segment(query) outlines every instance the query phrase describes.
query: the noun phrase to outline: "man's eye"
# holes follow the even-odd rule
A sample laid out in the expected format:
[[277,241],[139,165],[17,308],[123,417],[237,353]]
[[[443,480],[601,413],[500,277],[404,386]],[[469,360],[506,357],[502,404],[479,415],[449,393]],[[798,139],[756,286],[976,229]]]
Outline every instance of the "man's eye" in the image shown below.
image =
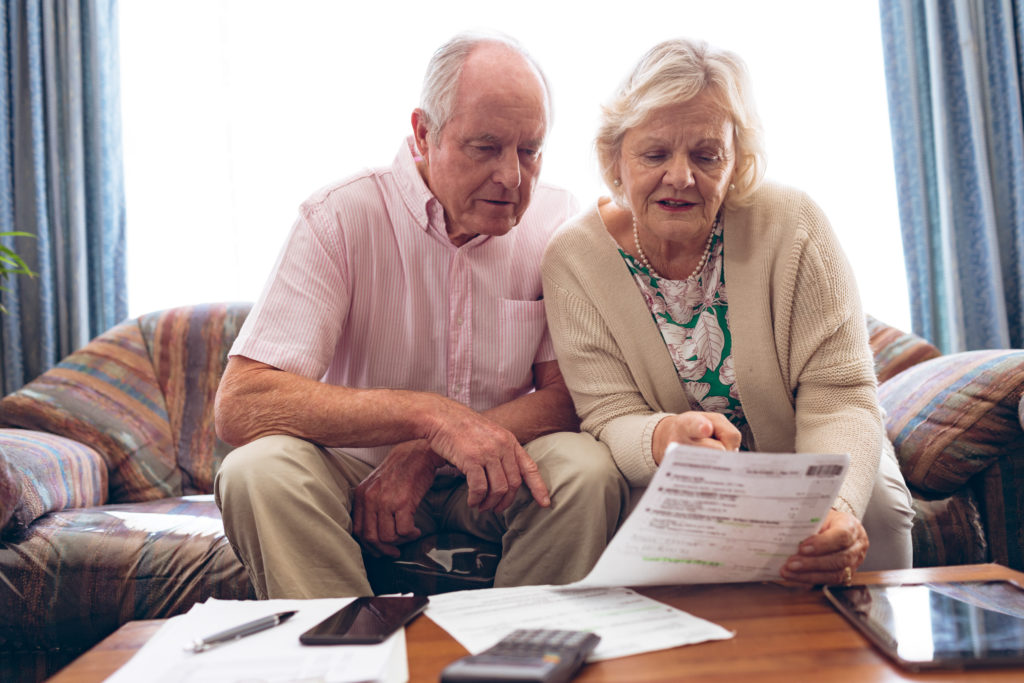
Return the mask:
[[539,154],[538,150],[530,148],[523,148],[519,150],[521,155],[531,158],[535,158]]
[[643,159],[650,161],[661,161],[665,159],[666,155],[660,152],[651,152],[643,155]]

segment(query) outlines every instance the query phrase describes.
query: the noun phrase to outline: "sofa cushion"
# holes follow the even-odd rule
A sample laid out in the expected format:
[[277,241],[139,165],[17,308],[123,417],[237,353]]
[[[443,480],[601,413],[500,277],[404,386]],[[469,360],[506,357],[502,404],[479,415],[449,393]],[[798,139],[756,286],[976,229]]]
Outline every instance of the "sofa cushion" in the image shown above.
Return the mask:
[[0,590],[0,653],[10,650],[89,647],[130,620],[166,618],[186,611],[196,603],[211,598],[239,600],[255,598],[248,576],[226,539],[218,509],[211,496],[191,496],[128,504],[66,510],[46,515],[30,527],[27,538],[16,544],[0,544],[0,574],[19,590]]
[[136,321],[127,321],[107,331],[22,388],[0,400],[0,424],[53,433],[89,445],[105,459],[109,473],[110,500],[114,502],[135,502],[181,495],[181,475],[176,465],[164,399],[154,375],[152,361]]
[[214,474],[231,447],[217,437],[214,424],[214,401],[230,348],[251,307],[249,303],[217,303],[174,308],[141,316],[138,323],[152,360],[153,373],[164,399],[173,442],[174,459],[183,476],[181,484],[183,495],[212,493]]
[[967,488],[952,496],[937,500],[914,499],[915,518],[912,532],[915,567],[925,567],[985,563],[991,561],[988,544],[977,503],[971,489]]
[[948,495],[961,487],[973,476],[1004,454],[1024,449],[1024,436],[1018,412],[1024,386],[1024,350],[986,350],[950,354],[915,365],[879,386],[879,399],[887,414],[886,427],[908,484],[931,495]]
[[[0,519],[5,535],[21,530],[46,513],[73,507],[86,507],[105,504],[107,495],[107,468],[100,455],[87,445],[49,433],[18,429],[0,429],[0,457],[9,470],[9,475],[20,494],[12,504],[3,497],[4,484],[0,484]],[[0,479],[4,474],[0,468]]]
[[873,353],[876,374],[880,383],[884,382],[910,367],[929,359],[938,357],[942,354],[939,349],[918,335],[907,333],[886,324],[868,315],[866,319],[869,337],[869,343]]
[[14,513],[20,501],[22,494],[22,481],[7,458],[0,451],[0,531],[6,529],[9,523],[14,517]]

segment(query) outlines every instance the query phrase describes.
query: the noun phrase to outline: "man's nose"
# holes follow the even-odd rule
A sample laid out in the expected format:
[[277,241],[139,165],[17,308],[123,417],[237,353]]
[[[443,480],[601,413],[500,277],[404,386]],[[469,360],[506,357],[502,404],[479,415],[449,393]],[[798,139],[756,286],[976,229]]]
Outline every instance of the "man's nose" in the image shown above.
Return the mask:
[[505,151],[497,160],[497,166],[494,172],[493,181],[502,185],[507,189],[514,189],[518,188],[521,182],[521,170],[518,155],[515,151]]

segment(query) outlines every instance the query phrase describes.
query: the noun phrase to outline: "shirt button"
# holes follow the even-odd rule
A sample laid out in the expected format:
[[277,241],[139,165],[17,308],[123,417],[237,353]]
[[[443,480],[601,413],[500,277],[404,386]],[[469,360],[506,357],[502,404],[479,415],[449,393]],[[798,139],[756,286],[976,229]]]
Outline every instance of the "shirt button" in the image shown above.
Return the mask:
[[464,321],[464,319],[462,316],[458,316],[456,320],[456,325],[458,326],[462,326]]

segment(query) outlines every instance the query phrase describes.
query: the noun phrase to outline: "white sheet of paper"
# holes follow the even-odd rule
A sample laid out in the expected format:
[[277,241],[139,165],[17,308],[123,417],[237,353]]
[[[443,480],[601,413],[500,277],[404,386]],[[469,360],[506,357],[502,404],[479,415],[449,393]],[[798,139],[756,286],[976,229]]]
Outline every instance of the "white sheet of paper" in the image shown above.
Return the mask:
[[706,641],[731,638],[733,634],[717,625],[641,595],[627,588],[570,588],[558,586],[525,586],[453,592],[432,596],[426,614],[472,653],[477,655],[517,628],[534,628],[588,630],[600,636],[601,640],[587,660],[592,661],[620,657]]
[[613,538],[591,572],[573,586],[626,586],[740,582],[780,579],[779,572],[785,560],[795,553],[800,542],[818,531],[836,497],[849,464],[848,454],[780,454],[720,451],[672,444],[638,504]]
[[[132,659],[106,680],[110,683],[134,683],[138,681],[189,683],[259,681],[266,683],[302,680],[313,680],[329,682],[370,681],[404,682],[409,679],[403,628],[380,645],[304,646],[298,640],[300,634],[350,602],[351,598],[310,600],[227,601],[211,599],[196,605],[187,613],[169,619]],[[184,650],[184,646],[196,639],[266,615],[297,609],[297,614],[279,626],[197,653]]]

